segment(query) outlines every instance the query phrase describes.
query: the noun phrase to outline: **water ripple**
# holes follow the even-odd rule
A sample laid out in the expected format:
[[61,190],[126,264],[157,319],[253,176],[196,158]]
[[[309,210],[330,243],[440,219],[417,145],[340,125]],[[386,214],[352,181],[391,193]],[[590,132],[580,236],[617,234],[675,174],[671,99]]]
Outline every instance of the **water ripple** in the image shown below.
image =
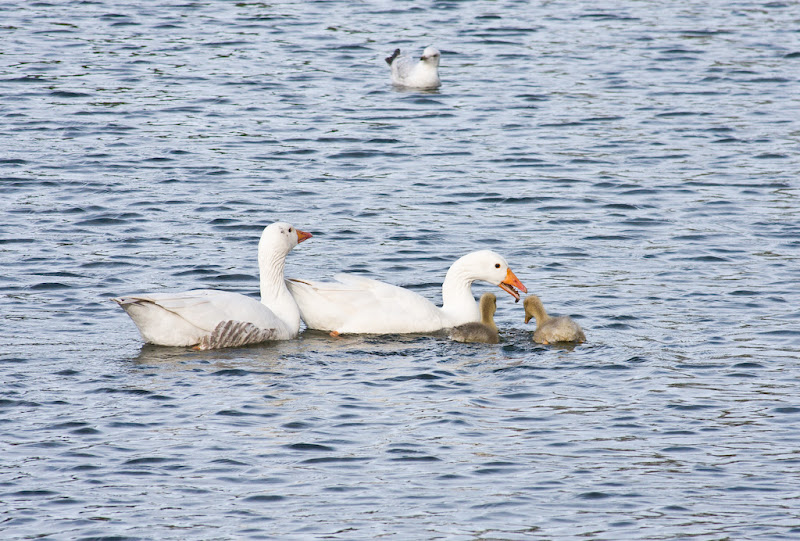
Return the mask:
[[[2,527],[11,537],[140,538],[353,538],[708,538],[797,537],[798,514],[791,509],[797,416],[798,294],[797,132],[796,58],[788,3],[728,6],[687,2],[666,13],[657,2],[591,7],[556,2],[527,9],[481,1],[409,5],[210,3],[126,5],[70,1],[9,5],[3,10],[2,123],[0,258],[6,271],[0,289],[1,428],[4,444],[3,500],[10,513]],[[554,315],[569,315],[584,325],[590,342],[572,348],[535,345],[520,306],[494,286],[476,282],[474,293],[496,292],[500,345],[450,343],[446,336],[333,337],[307,330],[295,341],[212,352],[143,346],[134,326],[108,298],[125,293],[213,287],[257,295],[256,245],[263,225],[280,218],[315,234],[286,260],[288,275],[326,278],[344,270],[402,285],[438,303],[445,271],[456,258],[474,249],[494,248]],[[442,49],[442,88],[429,93],[392,89],[384,59],[396,46],[415,56],[429,43]]]

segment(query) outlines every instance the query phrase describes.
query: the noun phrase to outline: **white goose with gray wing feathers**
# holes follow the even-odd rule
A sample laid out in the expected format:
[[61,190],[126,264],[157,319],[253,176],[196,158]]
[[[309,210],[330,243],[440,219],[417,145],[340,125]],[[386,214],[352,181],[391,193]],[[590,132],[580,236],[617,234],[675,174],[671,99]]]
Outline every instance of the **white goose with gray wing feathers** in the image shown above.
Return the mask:
[[283,340],[297,337],[300,325],[300,312],[284,281],[285,258],[296,245],[311,237],[310,233],[303,232],[286,223],[274,223],[265,228],[259,241],[258,254],[260,277],[261,302],[242,294],[208,289],[171,293],[135,294],[112,299],[124,309],[135,323],[143,339],[149,343],[166,346],[194,346],[198,349],[234,347],[271,340]]

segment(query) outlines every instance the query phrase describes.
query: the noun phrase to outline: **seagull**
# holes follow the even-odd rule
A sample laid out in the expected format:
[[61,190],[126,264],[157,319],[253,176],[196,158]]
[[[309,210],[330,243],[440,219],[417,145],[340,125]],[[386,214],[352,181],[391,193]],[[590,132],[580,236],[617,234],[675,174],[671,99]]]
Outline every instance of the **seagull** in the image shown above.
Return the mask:
[[401,87],[423,89],[433,89],[440,86],[440,79],[438,73],[438,68],[440,57],[440,53],[436,48],[428,46],[424,51],[419,61],[415,63],[412,58],[401,55],[400,49],[396,49],[393,54],[385,59],[391,68],[391,79],[393,84]]

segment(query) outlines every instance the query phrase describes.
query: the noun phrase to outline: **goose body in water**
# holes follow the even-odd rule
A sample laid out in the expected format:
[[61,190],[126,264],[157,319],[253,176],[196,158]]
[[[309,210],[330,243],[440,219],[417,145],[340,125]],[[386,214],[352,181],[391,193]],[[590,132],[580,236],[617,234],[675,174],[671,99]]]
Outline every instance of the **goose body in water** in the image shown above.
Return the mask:
[[443,306],[439,308],[421,295],[407,289],[372,279],[344,274],[336,275],[336,282],[318,282],[302,279],[289,279],[287,284],[298,305],[303,320],[309,328],[331,332],[332,334],[349,333],[384,334],[433,332],[470,322],[480,321],[480,311],[471,290],[472,283],[478,279],[498,286],[519,300],[517,289],[527,292],[525,287],[514,274],[503,257],[489,250],[482,250],[462,256],[448,270],[442,288]]
[[303,232],[286,223],[274,223],[265,228],[259,241],[258,256],[260,275],[261,302],[242,294],[208,289],[171,293],[134,294],[112,299],[124,309],[135,323],[146,343],[167,346],[194,346],[198,349],[210,349],[239,346],[272,340],[283,340],[297,337],[300,324],[300,312],[284,281],[285,258],[296,245],[311,237],[310,233]]
[[580,343],[585,342],[586,338],[584,333],[579,324],[567,316],[553,317],[548,315],[540,299],[534,295],[527,296],[523,303],[525,311],[525,323],[528,323],[532,317],[536,319],[537,327],[533,334],[534,341],[545,345],[560,342],[576,342]]
[[481,297],[479,303],[479,308],[481,315],[481,321],[462,324],[451,329],[449,335],[452,340],[463,342],[499,343],[499,336],[498,329],[494,320],[494,314],[496,310],[496,296],[491,293],[484,293]]

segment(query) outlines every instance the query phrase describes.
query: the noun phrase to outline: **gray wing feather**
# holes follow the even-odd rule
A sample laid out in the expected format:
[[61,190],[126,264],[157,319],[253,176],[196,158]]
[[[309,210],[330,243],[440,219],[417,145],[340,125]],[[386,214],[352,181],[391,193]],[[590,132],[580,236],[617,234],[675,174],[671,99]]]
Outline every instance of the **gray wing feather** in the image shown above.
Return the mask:
[[217,325],[211,334],[203,337],[197,347],[197,349],[204,350],[231,347],[238,347],[243,345],[252,344],[268,341],[272,339],[275,333],[275,329],[262,329],[248,322],[234,321],[223,321]]

